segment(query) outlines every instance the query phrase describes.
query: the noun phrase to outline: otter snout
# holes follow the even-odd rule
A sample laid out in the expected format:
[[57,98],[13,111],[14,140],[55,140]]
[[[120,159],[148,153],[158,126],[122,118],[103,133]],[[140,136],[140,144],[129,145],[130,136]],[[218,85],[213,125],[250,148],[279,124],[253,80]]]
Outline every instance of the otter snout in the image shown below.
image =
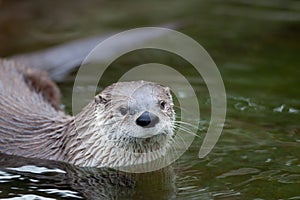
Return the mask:
[[159,121],[159,117],[158,117],[154,114],[150,112],[146,111],[142,113],[136,120],[136,124],[144,128],[150,128],[155,126]]

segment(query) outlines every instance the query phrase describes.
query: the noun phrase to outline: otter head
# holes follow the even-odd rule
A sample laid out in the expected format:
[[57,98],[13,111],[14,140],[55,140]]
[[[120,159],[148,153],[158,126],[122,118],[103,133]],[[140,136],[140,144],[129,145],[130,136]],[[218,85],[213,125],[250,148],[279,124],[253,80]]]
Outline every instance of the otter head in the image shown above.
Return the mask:
[[99,94],[95,98],[85,109],[75,117],[74,124],[72,124],[70,132],[73,137],[67,141],[66,145],[68,161],[74,164],[85,166],[95,166],[99,167],[106,166],[110,167],[121,166],[128,166],[138,164],[148,163],[164,156],[172,144],[175,115],[172,98],[169,87],[164,87],[155,83],[143,81],[133,81],[131,82],[119,82],[107,87]]
[[103,90],[100,94],[95,97],[95,102],[97,105],[98,109],[96,113],[96,118],[106,132],[107,139],[114,142],[116,146],[135,152],[145,153],[164,148],[173,134],[173,128],[175,116],[172,97],[169,88],[151,82],[141,81],[133,81],[131,82],[119,82],[112,85]]

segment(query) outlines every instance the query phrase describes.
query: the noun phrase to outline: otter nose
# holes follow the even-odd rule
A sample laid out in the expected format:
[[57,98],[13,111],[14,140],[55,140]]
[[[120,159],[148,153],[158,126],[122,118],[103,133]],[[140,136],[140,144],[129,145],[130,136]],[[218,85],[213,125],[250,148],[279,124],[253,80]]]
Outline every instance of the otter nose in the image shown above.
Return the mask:
[[143,112],[136,120],[136,124],[142,127],[147,128],[153,127],[159,122],[159,118],[155,115],[147,111]]

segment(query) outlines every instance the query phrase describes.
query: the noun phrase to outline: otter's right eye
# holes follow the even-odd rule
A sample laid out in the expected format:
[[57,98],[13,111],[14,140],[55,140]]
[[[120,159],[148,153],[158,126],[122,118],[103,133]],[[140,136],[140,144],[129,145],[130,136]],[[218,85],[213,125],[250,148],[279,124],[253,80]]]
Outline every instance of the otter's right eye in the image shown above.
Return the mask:
[[120,107],[120,112],[122,115],[126,115],[128,110],[127,109],[127,108],[122,107],[121,109]]

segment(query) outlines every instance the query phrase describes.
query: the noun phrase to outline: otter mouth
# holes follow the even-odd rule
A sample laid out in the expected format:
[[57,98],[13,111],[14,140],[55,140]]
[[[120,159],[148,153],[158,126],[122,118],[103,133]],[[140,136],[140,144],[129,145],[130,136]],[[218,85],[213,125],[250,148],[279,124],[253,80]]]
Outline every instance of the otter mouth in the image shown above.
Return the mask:
[[122,137],[116,145],[126,151],[129,151],[133,153],[146,153],[160,151],[165,149],[169,140],[168,134],[165,132],[163,132],[158,134],[147,137],[137,137],[127,134]]
[[155,141],[159,141],[159,139],[165,138],[168,134],[164,132],[161,132],[163,133],[159,133],[154,135],[145,136],[141,137],[138,137],[130,135],[127,134],[126,136],[129,140],[133,140],[147,143],[151,143]]

